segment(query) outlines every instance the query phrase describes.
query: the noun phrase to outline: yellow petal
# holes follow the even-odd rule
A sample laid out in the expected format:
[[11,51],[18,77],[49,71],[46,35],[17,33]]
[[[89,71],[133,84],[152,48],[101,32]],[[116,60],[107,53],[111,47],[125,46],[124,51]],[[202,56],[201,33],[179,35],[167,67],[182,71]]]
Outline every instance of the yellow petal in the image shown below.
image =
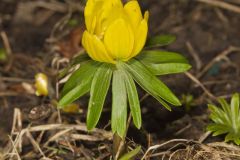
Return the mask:
[[[124,11],[122,2],[120,1],[119,3],[115,2],[116,3],[112,2],[105,5],[101,13],[98,16],[98,21],[96,33],[99,35],[101,35],[100,32],[104,34],[104,33],[110,24],[116,20],[116,19],[123,18],[127,17],[126,14]],[[116,0],[118,1],[120,0]],[[124,12],[125,14],[123,14]]]
[[88,31],[84,31],[82,38],[82,44],[88,54],[93,60],[98,60],[94,58],[96,57],[95,56],[94,53],[90,47],[89,41],[90,43],[91,41],[91,39],[89,35],[90,35]]
[[86,27],[87,29],[91,34],[97,32],[99,35],[102,31],[101,30],[102,28],[101,26],[102,20],[103,22],[106,17],[106,13],[107,15],[107,16],[112,13],[111,12],[112,8],[118,7],[122,7],[122,3],[121,0],[88,0],[84,11],[85,21]]
[[96,12],[93,11],[95,11],[97,7],[101,7],[102,3],[99,3],[102,1],[96,2],[94,1],[96,0],[88,0],[84,11],[85,21],[86,26],[87,30],[91,33],[94,31],[96,24]]
[[146,11],[144,14],[144,18],[148,23],[149,17],[149,11]]
[[139,2],[135,0],[131,0],[133,1],[129,1],[124,7],[124,11],[125,10],[128,16],[128,18],[134,30],[135,29],[136,29],[139,24],[143,18],[142,19],[142,15],[140,7],[138,3]]
[[83,35],[82,42],[83,46],[86,50],[90,57],[95,60],[98,61],[102,62],[115,63],[112,57],[109,56],[107,52],[103,43],[97,36],[91,34],[87,31],[85,31]]
[[39,96],[47,96],[48,94],[48,78],[45,74],[41,73],[39,73],[35,75],[35,79],[36,95]]
[[116,20],[107,28],[104,38],[104,43],[108,51],[112,56],[113,58],[118,59],[125,59],[130,56],[133,48],[134,42],[134,35],[132,30],[130,26],[121,18]]
[[131,57],[133,57],[137,55],[142,49],[144,46],[146,42],[147,35],[148,29],[148,25],[146,20],[144,19],[143,19],[137,29],[135,33],[135,42],[133,51]]

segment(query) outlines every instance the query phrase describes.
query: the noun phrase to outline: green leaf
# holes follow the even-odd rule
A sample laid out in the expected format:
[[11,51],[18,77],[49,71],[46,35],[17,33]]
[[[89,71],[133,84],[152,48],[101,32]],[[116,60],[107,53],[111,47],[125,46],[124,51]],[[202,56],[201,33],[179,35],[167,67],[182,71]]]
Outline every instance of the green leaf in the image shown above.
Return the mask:
[[139,59],[153,74],[158,75],[162,75],[176,73],[184,72],[190,69],[191,67],[191,65],[190,65],[185,57],[177,53],[164,51],[158,51],[154,50],[152,51],[144,51],[136,58]]
[[176,40],[176,37],[174,35],[170,35],[166,34],[167,35],[161,35],[153,37],[147,40],[146,47],[157,47],[164,46],[168,45],[172,43]]
[[91,59],[86,52],[84,52],[82,53],[76,57],[74,58],[73,59],[70,64],[73,65],[79,64],[83,62],[91,60]]
[[151,51],[144,51],[136,58],[138,59],[152,72],[156,75],[163,75],[167,74],[184,72],[190,69],[191,67],[186,58],[180,54],[177,53],[164,51],[153,50]]
[[133,116],[133,121],[135,125],[139,130],[140,128],[142,123],[141,112],[139,99],[136,87],[133,79],[129,73],[128,72],[124,72],[125,79],[125,83],[127,91],[128,99],[130,107],[132,118]]
[[155,98],[168,109],[170,109],[163,100],[164,100],[173,105],[177,106],[181,105],[181,104],[177,97],[172,93],[170,89],[155,76],[141,63],[138,61],[134,59],[131,59],[128,64],[124,63],[122,63],[123,67],[131,74],[136,82],[145,90],[151,95]]
[[239,114],[239,106],[240,108],[239,103],[239,96],[236,92],[232,97],[231,102],[231,107],[232,117],[231,115],[232,119],[233,127],[236,132],[237,132],[238,129],[240,129],[240,128],[238,128],[237,129]]
[[111,120],[112,118],[111,124],[113,133],[117,132],[118,135],[122,138],[125,136],[126,132],[127,114],[127,94],[125,85],[124,80],[124,75],[122,71],[120,70],[116,70],[113,72],[112,89],[112,113]]
[[235,135],[234,142],[235,144],[240,145],[240,138],[236,138],[236,137]]
[[88,130],[90,130],[94,128],[98,122],[101,114],[105,99],[110,85],[112,74],[112,66],[111,64],[103,63],[96,72],[93,78],[90,93],[90,98],[88,107],[87,120],[87,126]]
[[69,66],[68,66],[59,73],[58,78],[62,78],[62,77],[66,76],[66,75],[70,69],[77,65],[77,64],[81,64],[81,65],[86,62],[91,61],[91,58],[86,54],[88,53],[83,52],[85,53],[82,53],[76,57],[74,58],[73,59],[70,63]]
[[61,108],[62,108],[76,100],[88,92],[89,92],[91,85],[91,81],[89,78],[89,81],[84,81],[78,85],[73,89],[63,96],[60,100],[58,104],[60,109]]
[[129,160],[135,157],[141,150],[141,146],[138,146],[137,148],[126,154],[122,156],[119,160]]
[[224,99],[220,99],[218,100],[221,105],[221,108],[210,104],[208,106],[211,112],[210,119],[215,123],[208,125],[207,129],[212,132],[213,132],[213,136],[224,134],[228,134],[225,136],[225,140],[226,142],[231,141],[233,141],[235,144],[240,145],[240,127],[239,108],[239,94],[235,93],[232,97],[230,106]]
[[178,73],[184,72],[190,69],[191,67],[191,65],[184,63],[174,63],[158,64],[151,64],[145,63],[145,64],[150,71],[155,75],[162,75]]
[[213,133],[213,136],[216,136],[227,133],[230,131],[226,128],[229,126],[224,125],[214,124],[210,124],[207,126],[207,130],[215,133]]
[[232,124],[231,121],[227,115],[222,109],[210,104],[209,103],[208,107],[212,113],[211,115],[214,117],[213,121],[220,124],[224,124],[228,123],[226,124],[230,125]]
[[67,93],[73,89],[78,85],[84,82],[85,81],[91,81],[92,78],[97,69],[100,64],[97,62],[92,60],[86,63],[81,65],[79,69],[74,72],[70,77],[64,86],[64,87],[61,93],[61,96],[63,96]]
[[228,142],[235,139],[233,138],[235,137],[233,133],[228,133],[225,138],[225,142]]
[[165,51],[157,50],[150,50],[146,51],[147,50],[143,51],[136,57],[142,62],[153,63],[159,64],[160,63],[188,63],[188,61],[185,57],[178,53]]
[[89,92],[91,85],[91,81],[92,83],[93,76],[97,69],[98,63],[93,61],[91,61],[81,66],[79,69],[75,71],[64,86],[64,87],[61,94],[61,98],[59,102],[59,107],[61,108],[71,103],[79,98],[88,92]]
[[[231,117],[231,110],[230,106],[226,101],[225,99],[222,98],[218,99],[218,100],[221,105],[221,106],[223,109],[227,116],[228,117]],[[229,124],[231,124],[232,123],[231,118],[229,120]]]

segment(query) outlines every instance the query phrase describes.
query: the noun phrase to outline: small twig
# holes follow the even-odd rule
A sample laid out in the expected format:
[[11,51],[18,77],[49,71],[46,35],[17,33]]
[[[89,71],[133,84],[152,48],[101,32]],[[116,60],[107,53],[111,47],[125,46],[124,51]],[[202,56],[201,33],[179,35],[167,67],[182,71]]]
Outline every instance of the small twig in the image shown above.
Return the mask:
[[57,139],[70,131],[72,130],[70,129],[65,129],[67,130],[63,130],[58,132],[54,135],[52,137],[48,138],[48,141],[42,146],[46,146],[51,142],[57,140]]
[[237,146],[230,144],[228,144],[224,142],[211,142],[213,143],[209,143],[206,145],[213,147],[222,147],[227,148],[231,150],[233,150],[240,151],[240,148]]
[[150,147],[152,142],[151,141],[151,136],[150,132],[147,136],[148,144],[148,149]]
[[170,143],[177,142],[189,142],[189,140],[185,139],[173,139],[171,140],[170,140],[164,143],[157,145],[152,146],[148,148],[148,149],[145,153],[141,159],[142,160],[144,160],[150,151],[155,150],[164,146]]
[[204,142],[211,133],[212,132],[208,131],[202,135],[199,139],[198,142],[200,143]]
[[146,99],[149,95],[147,92],[140,100],[140,102],[141,102]]
[[4,46],[6,50],[6,52],[8,55],[9,57],[12,53],[12,50],[7,36],[6,32],[2,31],[1,33],[1,37],[3,41]]
[[13,147],[13,149],[15,152],[18,160],[21,160],[20,156],[17,150],[13,141],[11,137],[9,136],[10,141]]
[[[14,108],[13,125],[12,123],[11,135],[13,135],[14,131],[15,133],[16,127],[19,131],[20,130],[22,129],[22,117],[21,112],[19,108]],[[17,128],[16,126],[17,124]]]
[[89,135],[77,134],[70,134],[70,137],[75,140],[79,140],[90,141],[88,142],[93,141],[91,142],[96,141],[103,141],[104,139],[104,137],[99,137],[95,135],[93,136]]
[[151,158],[161,156],[166,154],[170,154],[172,152],[170,151],[164,151],[162,152],[157,153],[153,154],[152,154],[145,158]]
[[174,132],[174,136],[178,136],[179,135],[191,127],[192,125],[190,122],[188,125],[182,128],[175,133]]
[[[50,124],[46,125],[42,125],[31,127],[21,130],[20,134],[23,135],[28,131],[31,132],[45,131],[54,130],[67,130],[65,129],[78,130],[88,132],[87,127],[84,125],[82,125],[82,126],[78,124],[79,125],[74,125],[58,124]],[[93,128],[93,132],[96,132],[103,135],[106,139],[111,139],[112,135],[112,134],[113,133],[109,132],[95,128],[94,130]]]
[[9,92],[0,92],[0,97],[6,97],[17,96],[21,95],[21,93],[8,91]]
[[70,10],[66,15],[55,24],[51,32],[50,36],[47,40],[47,42],[51,43],[56,41],[56,39],[55,35],[58,30],[62,30],[63,28],[68,22],[72,15],[72,11]]
[[198,54],[191,44],[190,42],[186,42],[186,46],[187,46],[189,52],[193,58],[196,63],[196,66],[197,70],[200,70],[202,66],[202,62],[199,56],[198,55]]
[[219,18],[224,24],[228,24],[229,22],[228,18],[223,14],[222,10],[221,10],[218,8],[217,7],[214,11],[216,12],[216,14]]
[[195,76],[188,72],[185,72],[185,75],[189,78],[194,82],[199,85],[208,96],[214,100],[218,99],[203,85]]
[[47,158],[43,152],[39,145],[35,140],[32,135],[28,130],[26,133],[26,134],[32,144],[36,151],[37,150],[38,150],[40,154],[41,154],[43,158]]
[[34,81],[29,79],[25,79],[14,77],[0,77],[0,80],[10,82],[32,82]]
[[197,1],[205,3],[212,5],[216,7],[218,7],[231,11],[238,13],[240,13],[240,7],[239,7],[235,5],[230,4],[219,0],[197,0]]
[[229,54],[233,52],[240,51],[240,48],[231,46],[225,50],[218,55],[207,64],[205,68],[203,68],[203,69],[197,76],[197,78],[201,78],[215,63],[221,61],[219,60],[225,59],[225,57]]
[[171,154],[168,160],[172,160],[173,156],[177,153],[185,150],[186,149],[179,149],[177,150],[172,153]]
[[231,2],[229,3],[233,3],[238,4],[240,5],[240,1],[238,0],[226,0]]
[[66,12],[68,8],[63,4],[59,2],[55,1],[51,2],[40,1],[36,1],[34,2],[30,2],[28,3],[32,3],[33,6],[43,8],[57,12],[65,13]]

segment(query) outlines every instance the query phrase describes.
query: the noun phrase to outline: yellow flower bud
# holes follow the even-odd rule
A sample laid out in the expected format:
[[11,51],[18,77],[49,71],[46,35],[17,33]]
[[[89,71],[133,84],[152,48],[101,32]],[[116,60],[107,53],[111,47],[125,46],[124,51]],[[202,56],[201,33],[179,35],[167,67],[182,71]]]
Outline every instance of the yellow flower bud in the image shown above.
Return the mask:
[[148,23],[149,11],[145,12],[144,16],[142,15],[140,7],[137,0],[132,0],[124,5],[121,0],[88,0],[86,5],[84,14],[85,16],[86,29],[83,35],[82,44],[91,58],[97,61],[111,63],[116,63],[117,60],[127,61],[131,58],[137,55],[142,49],[145,44],[148,30]]
[[35,81],[36,95],[39,96],[47,96],[48,94],[48,78],[45,74],[41,73],[39,73],[35,75]]

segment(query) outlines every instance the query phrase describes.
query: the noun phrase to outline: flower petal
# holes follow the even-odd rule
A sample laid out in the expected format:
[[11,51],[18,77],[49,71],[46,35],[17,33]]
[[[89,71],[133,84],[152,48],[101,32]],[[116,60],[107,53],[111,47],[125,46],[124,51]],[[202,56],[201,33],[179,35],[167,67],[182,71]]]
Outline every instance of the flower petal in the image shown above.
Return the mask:
[[146,19],[143,19],[135,32],[135,42],[133,51],[131,57],[134,57],[135,56],[141,51],[145,44],[147,36],[148,29],[148,25]]
[[102,6],[104,2],[105,1],[99,0],[101,1],[89,0],[88,0],[84,11],[85,21],[86,26],[87,30],[91,33],[93,33],[96,25],[96,17],[97,13],[95,11],[97,10],[95,9],[102,8]]
[[101,26],[102,20],[103,22],[106,17],[106,13],[107,15],[111,14],[111,9],[117,7],[121,7],[123,8],[121,0],[88,0],[84,11],[85,21],[86,27],[87,29],[91,34],[97,32],[99,35],[101,32]]
[[84,47],[91,58],[97,61],[103,62],[114,63],[115,63],[113,59],[113,58],[110,57],[107,52],[104,45],[100,39],[96,36],[91,34],[87,31],[85,31],[83,35],[82,42],[83,47]]
[[149,18],[149,11],[145,11],[144,15],[144,19],[148,22]]
[[125,10],[128,16],[128,20],[129,19],[131,24],[134,30],[135,29],[136,29],[139,24],[143,18],[142,19],[142,15],[140,7],[137,0],[131,0],[133,1],[129,1],[124,7],[124,11]]
[[134,43],[134,35],[132,30],[130,26],[122,18],[118,18],[120,19],[115,20],[107,29],[105,33],[104,39],[104,43],[108,51],[112,56],[113,58],[118,59],[125,59],[129,57],[131,55]]

